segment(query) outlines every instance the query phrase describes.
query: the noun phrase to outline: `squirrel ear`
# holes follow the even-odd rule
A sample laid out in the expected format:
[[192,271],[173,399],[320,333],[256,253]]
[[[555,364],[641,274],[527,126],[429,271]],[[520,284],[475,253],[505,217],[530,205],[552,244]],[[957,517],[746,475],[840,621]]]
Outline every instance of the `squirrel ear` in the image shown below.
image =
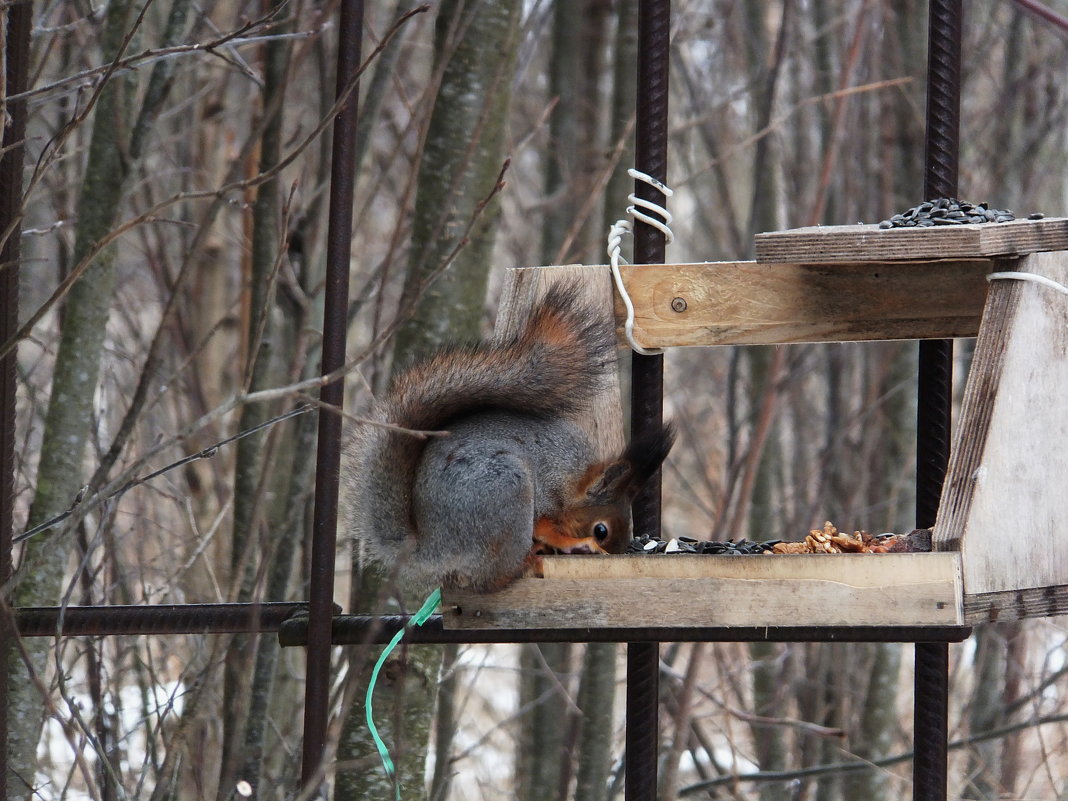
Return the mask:
[[605,465],[600,476],[596,477],[587,490],[587,498],[633,498],[659,468],[673,445],[675,438],[675,428],[670,424],[665,424],[631,440],[620,456]]

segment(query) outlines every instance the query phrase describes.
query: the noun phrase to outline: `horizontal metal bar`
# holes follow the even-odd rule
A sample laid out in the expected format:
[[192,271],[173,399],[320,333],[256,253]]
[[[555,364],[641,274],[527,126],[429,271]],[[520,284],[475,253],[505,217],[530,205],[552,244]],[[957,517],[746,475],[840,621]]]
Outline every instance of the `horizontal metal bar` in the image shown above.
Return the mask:
[[[307,638],[307,603],[282,603],[244,604],[235,603],[144,606],[98,606],[40,607],[16,609],[16,627],[22,636],[137,635],[190,633],[278,632],[282,646],[304,646]],[[459,630],[444,628],[442,617],[437,614],[408,633],[408,641],[415,644],[452,643],[601,642],[737,642],[760,641],[791,642],[961,642],[971,635],[970,626],[766,627],[678,627],[530,629]],[[410,616],[335,615],[333,622],[333,644],[385,643],[410,621]]]
[[276,632],[285,620],[307,611],[307,603],[292,602],[288,603],[258,603],[179,604],[144,606],[79,606],[22,608],[15,611],[16,628],[22,636],[87,635],[132,635],[195,633]]
[[[903,627],[685,627],[529,629],[456,630],[444,628],[441,616],[435,615],[422,626],[412,628],[405,637],[412,644],[457,643],[598,642],[738,642],[761,641],[788,642],[961,642],[970,636],[972,628],[963,626]],[[342,615],[335,618],[333,624],[333,644],[387,643],[409,620],[410,616],[382,616]],[[278,631],[282,646],[298,646],[306,644],[307,619],[295,618],[284,623]]]

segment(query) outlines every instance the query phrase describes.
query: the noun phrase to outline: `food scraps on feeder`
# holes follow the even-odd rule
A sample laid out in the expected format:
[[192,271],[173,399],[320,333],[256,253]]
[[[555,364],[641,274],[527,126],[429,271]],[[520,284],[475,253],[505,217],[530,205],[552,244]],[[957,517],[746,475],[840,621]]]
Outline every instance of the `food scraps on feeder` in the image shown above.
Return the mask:
[[633,540],[627,550],[628,554],[754,555],[765,554],[791,554],[925,552],[931,551],[931,530],[919,529],[903,535],[888,533],[874,535],[865,531],[855,531],[851,534],[841,532],[828,520],[822,529],[812,531],[800,542],[787,542],[776,540],[754,542],[744,539],[737,541],[700,541],[692,537],[660,538],[643,535]]
[[771,553],[780,554],[840,553],[926,552],[931,551],[931,533],[929,529],[917,529],[904,536],[892,533],[875,535],[865,531],[854,531],[851,535],[840,531],[828,520],[821,529],[813,529],[801,542],[781,542],[773,546]]

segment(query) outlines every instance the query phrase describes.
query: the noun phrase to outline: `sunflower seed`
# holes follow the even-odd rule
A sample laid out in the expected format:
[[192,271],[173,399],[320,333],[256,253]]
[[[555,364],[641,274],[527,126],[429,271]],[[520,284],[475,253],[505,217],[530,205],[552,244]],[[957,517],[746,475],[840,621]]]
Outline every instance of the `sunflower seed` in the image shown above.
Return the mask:
[[[896,214],[878,223],[878,227],[883,230],[903,227],[931,227],[936,224],[941,226],[951,224],[976,224],[988,222],[1008,222],[1017,219],[1011,210],[990,209],[987,201],[976,204],[954,198],[937,198],[932,200],[927,200],[901,213]],[[1029,215],[1029,219],[1041,219],[1043,215],[1038,213]]]

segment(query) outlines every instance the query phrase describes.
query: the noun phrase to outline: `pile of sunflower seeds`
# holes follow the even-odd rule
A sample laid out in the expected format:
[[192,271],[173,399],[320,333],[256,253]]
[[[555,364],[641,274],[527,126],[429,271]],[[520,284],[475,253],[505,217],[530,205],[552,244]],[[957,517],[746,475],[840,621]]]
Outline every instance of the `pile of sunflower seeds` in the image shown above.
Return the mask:
[[670,553],[697,554],[746,555],[760,554],[773,549],[774,545],[782,541],[753,542],[743,539],[737,542],[730,540],[725,542],[711,541],[702,541],[689,537],[681,537],[664,540],[646,535],[633,539],[626,553],[634,554],[647,554]]
[[[1011,210],[990,209],[987,202],[975,204],[953,198],[939,198],[922,203],[879,223],[879,228],[886,229],[908,227],[932,227],[942,225],[950,225],[1009,222],[1017,219]],[[1040,213],[1029,214],[1028,220],[1042,219],[1044,215]]]

